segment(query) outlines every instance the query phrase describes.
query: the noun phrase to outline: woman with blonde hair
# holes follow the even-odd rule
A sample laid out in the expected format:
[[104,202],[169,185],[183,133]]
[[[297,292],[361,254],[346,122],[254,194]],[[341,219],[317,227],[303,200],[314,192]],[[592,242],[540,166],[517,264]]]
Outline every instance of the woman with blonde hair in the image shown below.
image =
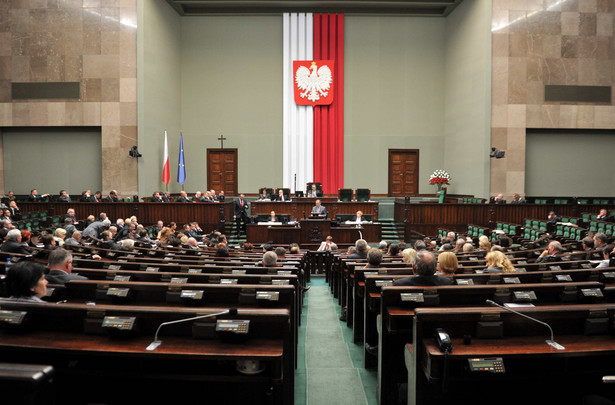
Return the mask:
[[412,265],[415,263],[417,254],[416,250],[411,248],[407,248],[402,251],[402,261],[407,265]]
[[502,252],[498,251],[491,251],[486,256],[486,265],[487,267],[485,271],[489,273],[510,273],[515,272],[515,268],[509,259]]
[[443,252],[438,255],[438,262],[437,269],[442,275],[447,276],[453,276],[458,268],[458,260],[456,256],[453,252]]

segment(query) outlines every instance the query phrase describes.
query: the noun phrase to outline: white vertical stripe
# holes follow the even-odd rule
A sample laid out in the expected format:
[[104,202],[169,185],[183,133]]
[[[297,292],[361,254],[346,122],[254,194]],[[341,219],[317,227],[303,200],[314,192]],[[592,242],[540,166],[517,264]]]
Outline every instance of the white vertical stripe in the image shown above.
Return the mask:
[[313,180],[313,108],[308,106],[297,106],[294,100],[293,60],[310,60],[313,56],[313,21],[311,13],[283,13],[283,48],[283,176],[283,187],[288,187],[295,191],[295,173],[297,177],[296,185],[298,190],[303,190],[306,183]]

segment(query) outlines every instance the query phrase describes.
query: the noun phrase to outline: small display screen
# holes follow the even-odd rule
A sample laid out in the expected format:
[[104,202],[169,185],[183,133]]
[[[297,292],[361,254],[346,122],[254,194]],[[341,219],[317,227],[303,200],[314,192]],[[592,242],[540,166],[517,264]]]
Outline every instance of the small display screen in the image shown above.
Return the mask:
[[130,276],[122,276],[116,275],[113,280],[116,281],[120,281],[125,282],[130,281]]
[[203,297],[203,293],[205,293],[201,290],[182,290],[181,293],[181,298],[192,299],[202,299]]
[[456,280],[458,285],[474,285],[473,280],[471,279],[458,279]]
[[221,279],[220,282],[220,284],[237,284],[238,280],[239,279]]
[[246,270],[245,270],[235,269],[237,270],[232,270],[232,274],[237,275],[244,275],[246,274]]
[[240,334],[247,334],[249,330],[249,326],[250,320],[218,320],[216,326],[216,332],[230,332]]
[[159,268],[158,267],[154,267],[148,266],[146,269],[147,272],[158,272],[159,270]]
[[19,311],[1,310],[0,313],[0,322],[17,325],[21,324],[27,312],[23,311]]
[[603,297],[603,295],[600,289],[596,288],[591,288],[593,289],[581,289],[582,294],[586,297]]
[[392,286],[393,284],[393,280],[377,280],[376,279],[375,284],[377,287],[388,286]]
[[504,277],[503,280],[505,284],[520,284],[520,279],[516,277]]
[[105,316],[103,320],[102,327],[105,328],[113,328],[123,330],[132,330],[135,321],[135,317],[123,317],[109,316]]
[[556,275],[557,282],[558,281],[572,281],[572,279],[570,275]]
[[109,288],[107,291],[107,295],[111,296],[126,297],[127,297],[129,290],[128,288]]
[[197,274],[202,273],[202,269],[189,269],[188,272],[190,274]]
[[292,273],[292,271],[278,270],[277,273],[277,275],[291,275]]
[[276,279],[271,281],[272,285],[289,285],[289,280],[282,280]]
[[180,284],[187,283],[188,282],[188,278],[180,277],[172,277],[170,281],[172,283],[176,284]]
[[498,357],[496,358],[472,358],[468,359],[470,371],[475,372],[481,372],[504,373],[505,370],[502,358]]
[[424,302],[424,298],[423,293],[401,293],[400,296],[402,302]]

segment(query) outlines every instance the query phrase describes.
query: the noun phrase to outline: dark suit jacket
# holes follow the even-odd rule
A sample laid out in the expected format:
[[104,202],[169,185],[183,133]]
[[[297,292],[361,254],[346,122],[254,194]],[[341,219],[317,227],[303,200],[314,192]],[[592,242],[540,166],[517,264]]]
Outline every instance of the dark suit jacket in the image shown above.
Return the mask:
[[234,215],[238,217],[241,216],[246,215],[246,209],[247,211],[249,205],[245,199],[243,201],[243,208],[239,199],[237,199],[233,201],[234,211]]
[[320,208],[320,212],[317,212],[317,206],[314,206],[311,212],[313,214],[318,214],[321,216],[326,218],[328,215],[328,213],[325,207],[321,205]]
[[161,198],[155,198],[153,197],[149,200],[152,202],[163,202],[165,201]]
[[181,196],[175,201],[180,202],[190,202],[191,200],[186,197]]
[[165,195],[164,195],[161,197],[162,201],[163,202],[171,202],[171,200]]
[[71,274],[65,272],[61,270],[51,270],[45,277],[48,282],[52,284],[56,284],[65,285],[67,281],[74,280],[87,280],[86,277],[71,273]]
[[108,196],[102,199],[103,202],[119,202],[119,198],[115,196],[115,197]]
[[312,190],[311,189],[307,191],[306,196],[310,198],[313,198],[322,197],[322,192],[318,190],[315,190],[315,194],[312,194]]
[[453,281],[451,278],[434,275],[430,276],[421,276],[417,275],[413,276],[404,278],[397,280],[392,284],[395,286],[429,286],[448,285],[452,285]]
[[43,199],[45,198],[39,195],[36,195],[30,194],[28,198],[29,201],[38,201]]
[[[287,202],[290,201],[290,197],[283,196],[283,202]],[[275,201],[282,201],[282,198],[278,195],[277,195],[274,200]]]
[[219,194],[218,199],[218,201],[223,202],[225,201],[225,197],[224,195],[220,196]]
[[13,241],[5,241],[0,247],[0,251],[4,252],[15,253],[30,255],[32,252],[27,249],[23,244]]
[[349,259],[366,259],[367,257],[367,252],[366,252],[363,254],[359,253],[361,252],[356,252],[358,253],[351,254],[346,257]]

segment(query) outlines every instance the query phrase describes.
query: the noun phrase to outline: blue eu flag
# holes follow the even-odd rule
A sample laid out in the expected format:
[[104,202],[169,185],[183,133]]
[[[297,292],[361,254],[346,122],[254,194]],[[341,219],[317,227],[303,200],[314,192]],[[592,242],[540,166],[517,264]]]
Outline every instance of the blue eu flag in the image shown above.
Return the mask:
[[184,156],[183,139],[183,135],[180,131],[179,159],[178,162],[178,172],[177,179],[178,183],[183,185],[185,182],[186,176],[185,165]]

